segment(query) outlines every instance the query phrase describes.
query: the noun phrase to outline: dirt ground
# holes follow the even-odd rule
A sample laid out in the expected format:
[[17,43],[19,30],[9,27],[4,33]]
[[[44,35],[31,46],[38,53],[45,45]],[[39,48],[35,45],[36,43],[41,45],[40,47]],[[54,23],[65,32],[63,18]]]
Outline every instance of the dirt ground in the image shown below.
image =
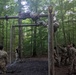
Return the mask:
[[[5,75],[48,75],[48,63],[47,58],[27,58],[29,59],[24,59],[20,62],[15,62],[10,65],[7,66],[7,74]],[[64,67],[55,67],[55,75],[68,75],[67,72],[68,72],[68,68],[66,66]],[[1,73],[0,71],[0,75],[3,75]]]

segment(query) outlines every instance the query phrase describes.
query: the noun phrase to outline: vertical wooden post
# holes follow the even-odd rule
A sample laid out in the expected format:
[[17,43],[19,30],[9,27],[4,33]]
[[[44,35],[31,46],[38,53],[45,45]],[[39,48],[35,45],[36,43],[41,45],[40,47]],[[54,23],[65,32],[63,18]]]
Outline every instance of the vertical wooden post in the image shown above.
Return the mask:
[[53,39],[54,41],[53,36],[53,31],[54,33],[53,26],[53,18],[52,11],[52,7],[49,6],[48,11],[48,75],[54,75],[54,57],[53,53],[54,55],[53,49],[54,51],[54,44],[53,41],[54,43]]
[[8,20],[6,20],[6,52],[8,47],[7,46],[8,42],[7,44],[8,38]]
[[[19,57],[21,60],[21,56],[22,52],[21,54],[22,50],[21,52],[22,47],[21,49],[22,37],[22,32],[21,23],[21,19],[19,17],[18,21],[19,27],[19,41],[18,45],[19,49]],[[19,15],[20,17],[20,13],[21,13],[20,11]]]
[[10,34],[10,64],[12,61],[12,46],[13,34],[13,27],[11,25]]
[[[22,50],[21,52],[22,47],[21,49],[22,45],[21,47],[22,41],[22,28],[20,27],[22,22],[23,21],[19,18],[18,20],[19,28],[19,41],[18,45],[19,49],[19,58],[21,59]],[[21,12],[21,0],[18,0],[19,4],[19,15],[18,15],[20,18]]]
[[55,45],[57,49],[56,50],[56,51],[59,57],[59,52],[57,44],[57,36],[56,35],[57,33],[55,31],[54,35]]
[[[35,29],[37,29],[35,25],[34,30],[34,35],[33,33],[34,36],[33,45],[34,43],[33,48],[33,57],[37,56],[36,49],[37,41],[36,40],[36,36],[37,30]],[[35,24],[37,25],[37,20],[35,20]]]

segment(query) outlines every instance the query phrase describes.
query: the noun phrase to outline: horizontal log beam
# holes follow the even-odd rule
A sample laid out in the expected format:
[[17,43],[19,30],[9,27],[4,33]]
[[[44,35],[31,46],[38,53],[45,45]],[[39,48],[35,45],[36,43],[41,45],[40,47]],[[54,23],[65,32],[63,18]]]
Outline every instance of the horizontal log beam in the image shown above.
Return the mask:
[[7,16],[3,17],[0,17],[0,19],[18,19],[20,17],[16,16],[10,16],[6,17]]
[[23,24],[19,25],[14,25],[11,27],[23,27],[34,26],[42,26],[42,25],[30,24],[24,25],[26,24]]
[[[0,17],[0,19],[7,19],[5,20],[12,19],[23,19],[25,18],[21,18],[18,16],[3,16],[5,17]],[[46,14],[41,14],[43,15],[38,15],[38,17],[48,17],[48,15]],[[26,18],[31,18],[31,16],[26,16]]]

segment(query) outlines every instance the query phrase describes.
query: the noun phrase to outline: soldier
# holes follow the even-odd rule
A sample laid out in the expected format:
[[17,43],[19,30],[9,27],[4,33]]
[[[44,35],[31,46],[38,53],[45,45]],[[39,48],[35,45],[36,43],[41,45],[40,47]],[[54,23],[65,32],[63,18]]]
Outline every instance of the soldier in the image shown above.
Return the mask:
[[19,58],[19,48],[17,47],[15,52],[16,60],[17,62]]
[[69,55],[70,53],[69,62],[70,62],[69,65],[68,74],[71,75],[72,75],[73,71],[76,71],[76,51],[75,46],[76,45],[72,44],[70,46]]
[[64,46],[62,47],[58,45],[58,46],[61,50],[61,63],[62,65],[66,65],[66,61],[67,55],[67,50],[66,46],[62,45]]
[[66,57],[67,61],[67,65],[69,65],[70,61],[70,47],[71,47],[69,43],[67,46],[67,59]]
[[6,67],[7,63],[7,52],[3,50],[3,46],[1,44],[0,46],[0,69],[4,75],[6,74],[6,69],[7,71]]
[[59,68],[60,65],[59,58],[56,51],[56,47],[54,47],[54,57],[55,63]]

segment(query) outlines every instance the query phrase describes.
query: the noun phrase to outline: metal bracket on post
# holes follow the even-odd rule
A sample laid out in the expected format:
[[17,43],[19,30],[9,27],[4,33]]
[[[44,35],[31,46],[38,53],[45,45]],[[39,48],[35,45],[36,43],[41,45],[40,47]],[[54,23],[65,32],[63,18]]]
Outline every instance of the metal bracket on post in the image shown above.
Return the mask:
[[54,75],[54,57],[53,53],[54,55],[53,49],[54,51],[54,41],[52,40],[54,40],[53,36],[54,34],[53,21],[53,16],[52,11],[53,13],[53,8],[49,6],[48,9],[48,75]]

